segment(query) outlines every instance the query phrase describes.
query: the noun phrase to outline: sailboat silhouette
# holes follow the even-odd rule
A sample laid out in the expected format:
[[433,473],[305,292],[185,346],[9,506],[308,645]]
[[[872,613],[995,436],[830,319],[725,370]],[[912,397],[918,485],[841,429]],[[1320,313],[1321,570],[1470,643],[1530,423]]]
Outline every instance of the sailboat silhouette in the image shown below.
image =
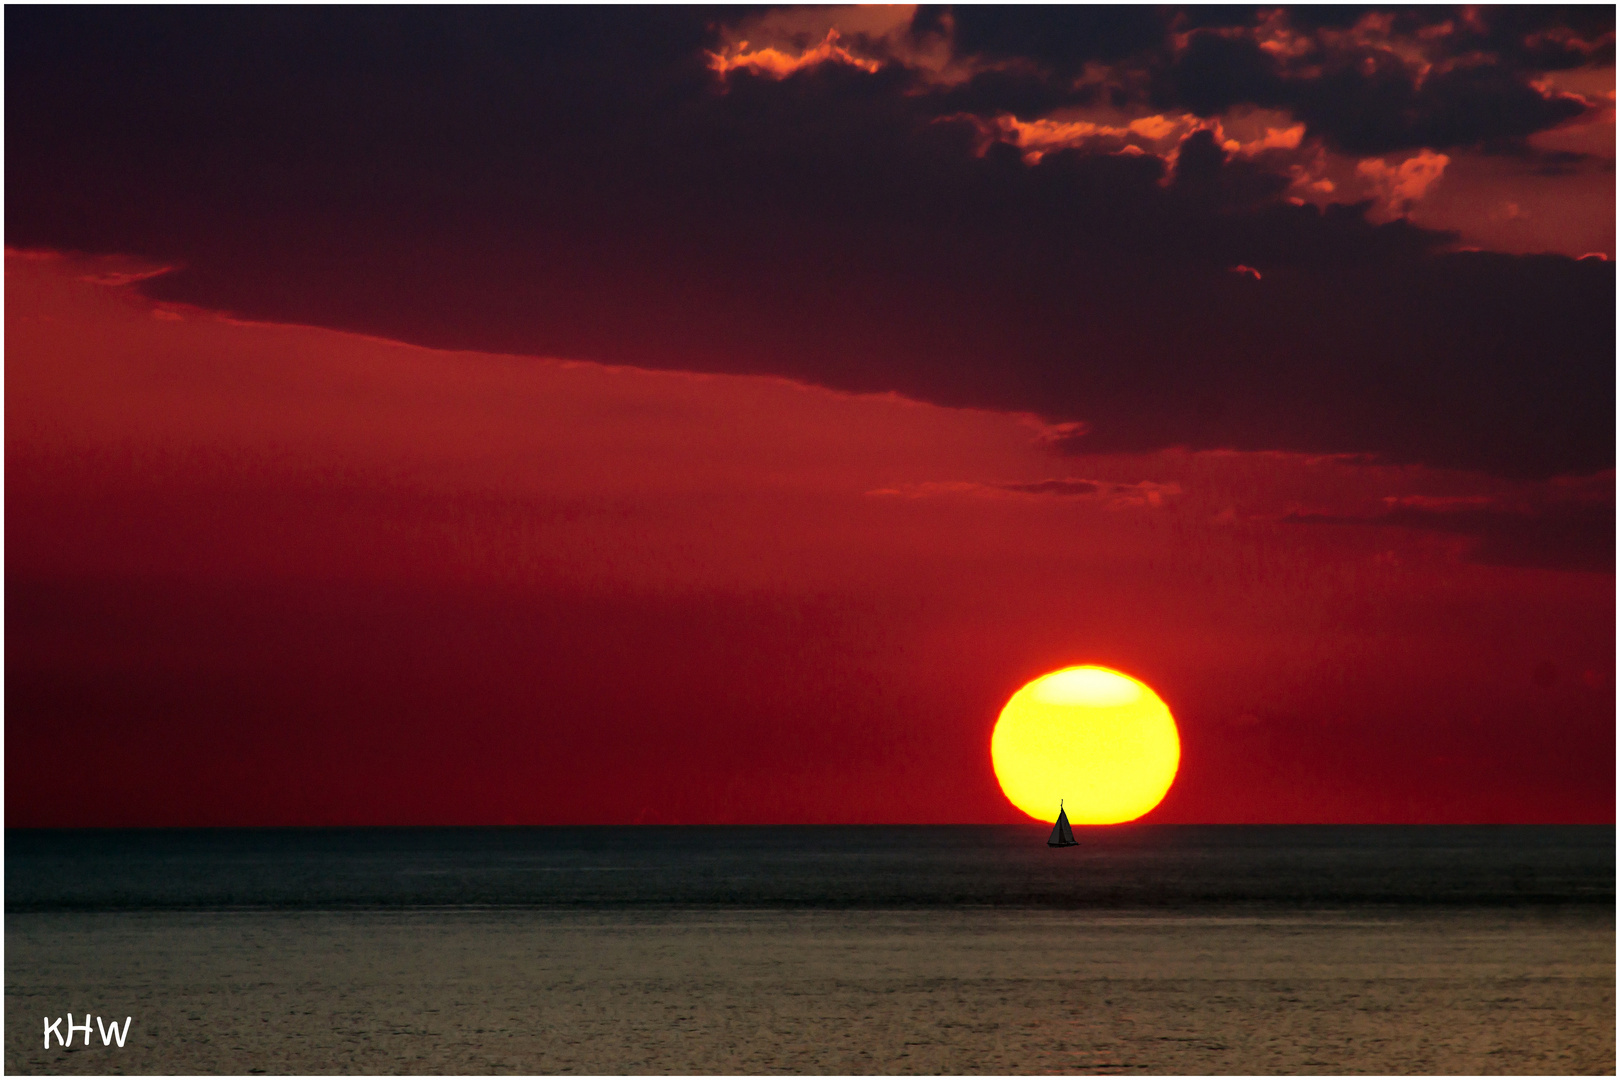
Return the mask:
[[1060,813],[1047,844],[1052,847],[1079,846],[1074,836],[1060,799]]

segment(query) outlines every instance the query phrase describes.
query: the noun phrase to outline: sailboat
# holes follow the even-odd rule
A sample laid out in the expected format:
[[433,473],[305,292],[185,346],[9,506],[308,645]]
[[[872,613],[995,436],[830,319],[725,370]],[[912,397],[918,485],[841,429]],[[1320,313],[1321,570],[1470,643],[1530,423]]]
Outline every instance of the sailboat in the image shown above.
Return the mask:
[[1062,801],[1060,799],[1060,813],[1047,844],[1052,847],[1078,846],[1063,807]]

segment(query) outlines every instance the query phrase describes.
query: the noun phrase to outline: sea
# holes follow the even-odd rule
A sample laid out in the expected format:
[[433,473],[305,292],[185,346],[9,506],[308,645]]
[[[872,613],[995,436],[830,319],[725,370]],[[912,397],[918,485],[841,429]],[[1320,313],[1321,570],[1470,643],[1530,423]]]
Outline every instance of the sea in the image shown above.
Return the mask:
[[1411,905],[1614,904],[1615,838],[1613,826],[1128,826],[1077,830],[1078,847],[1051,850],[1043,826],[635,826],[554,828],[7,830],[5,857],[6,912],[168,909],[327,909],[459,906],[954,907],[965,905],[1039,907],[1058,909],[1213,904],[1407,904]]
[[[695,826],[325,829],[6,830],[5,1068],[10,1072],[697,1074],[1369,1073],[1612,1073],[1615,1068],[1615,834],[1612,826],[1130,826],[1076,829],[1077,847],[1050,849],[1045,826]],[[93,1045],[63,1043],[52,1019],[97,1017]],[[130,1022],[121,1046],[98,1025]]]

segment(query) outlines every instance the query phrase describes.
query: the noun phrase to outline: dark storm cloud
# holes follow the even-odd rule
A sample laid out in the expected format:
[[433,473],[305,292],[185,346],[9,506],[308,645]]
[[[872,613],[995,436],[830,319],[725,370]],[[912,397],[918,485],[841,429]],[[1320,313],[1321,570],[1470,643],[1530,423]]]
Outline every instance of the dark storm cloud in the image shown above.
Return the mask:
[[1509,140],[1501,142],[1488,143],[1481,146],[1482,152],[1490,156],[1511,158],[1529,165],[1538,176],[1562,176],[1573,175],[1588,167],[1612,172],[1614,167],[1613,159],[1602,159],[1595,155],[1581,152],[1558,150],[1542,150],[1531,146],[1522,140]]
[[[1604,261],[1434,253],[1447,237],[1405,223],[1371,224],[1364,205],[1313,208],[1279,198],[1288,181],[1263,158],[1230,159],[1206,133],[1191,136],[1174,168],[1157,155],[1054,150],[1032,164],[967,113],[1041,90],[1016,74],[943,92],[894,59],[873,71],[831,60],[785,77],[710,69],[719,34],[710,15],[685,9],[77,9],[7,8],[7,240],[10,245],[127,252],[182,267],[143,285],[150,294],[258,318],[339,327],[436,346],[554,355],[654,367],[781,374],[851,390],[893,390],[937,403],[1019,410],[1090,425],[1075,450],[1147,450],[1171,445],[1383,454],[1386,458],[1539,477],[1613,464],[1614,273]],[[1164,37],[1159,14],[1050,8],[1051,38],[1036,34],[1039,13],[953,14],[958,47],[1027,57],[1037,72],[1136,54]]]
[[[1242,105],[1288,110],[1308,124],[1309,133],[1348,153],[1370,155],[1422,148],[1437,149],[1522,138],[1582,114],[1586,106],[1574,97],[1544,93],[1531,83],[1539,72],[1613,61],[1613,8],[1297,8],[1280,15],[1267,8],[1215,6],[1172,12],[1144,7],[1023,8],[1014,6],[931,9],[918,13],[917,26],[949,36],[956,54],[989,63],[1021,63],[1019,102],[1060,101],[1087,64],[1102,61],[1145,76],[1153,105],[1213,116]],[[1036,88],[1044,79],[1046,99]]]
[[1547,94],[1530,84],[1531,73],[1499,63],[1468,63],[1444,69],[1424,70],[1390,50],[1363,45],[1319,46],[1291,64],[1278,59],[1253,37],[1212,30],[1191,32],[1186,47],[1158,72],[1152,98],[1159,107],[1183,107],[1203,116],[1213,116],[1239,105],[1284,109],[1306,122],[1309,133],[1350,154],[1371,155],[1428,147],[1438,149],[1520,139],[1583,114],[1588,106],[1572,96]]
[[1269,107],[1281,105],[1287,95],[1276,61],[1249,36],[1230,37],[1218,32],[1196,31],[1190,34],[1186,47],[1162,72],[1155,87],[1155,104],[1165,107],[1179,106],[1205,116],[1216,115],[1240,103]]
[[1613,573],[1615,566],[1615,512],[1613,504],[1562,508],[1539,515],[1493,512],[1488,510],[1466,511],[1434,511],[1406,506],[1390,512],[1384,523],[1388,525],[1444,531],[1477,538],[1478,544],[1471,557],[1484,564],[1514,567],[1533,567]]
[[1371,155],[1421,147],[1444,148],[1525,137],[1585,113],[1586,105],[1568,96],[1548,96],[1528,85],[1523,76],[1496,66],[1466,66],[1421,77],[1388,56],[1350,57],[1312,80],[1291,80],[1267,103],[1286,108],[1307,122],[1308,130],[1325,135],[1331,143],[1350,153]]
[[930,99],[936,111],[942,115],[965,113],[984,115],[1009,113],[1022,117],[1043,115],[1057,108],[1090,103],[1099,99],[1101,92],[1099,87],[1052,79],[1044,74],[1030,71],[988,70],[976,74],[961,84],[932,92]]
[[1475,541],[1468,558],[1484,565],[1609,573],[1615,570],[1615,508],[1612,500],[1534,508],[1396,506],[1377,516],[1363,518],[1315,514],[1295,514],[1284,520],[1295,523],[1406,528],[1464,536]]
[[[1472,9],[1465,17],[1447,11],[1456,36],[1451,51],[1455,55],[1485,51],[1513,68],[1532,70],[1564,70],[1588,64],[1614,64],[1615,54],[1615,8],[1611,5],[1591,4],[1587,5],[1519,5]],[[1432,25],[1437,21],[1433,12],[1421,8],[1408,15]]]
[[[1610,5],[1422,6],[1334,5],[1303,5],[1287,9],[1287,23],[1303,32],[1348,31],[1371,16],[1387,20],[1392,31],[1409,37],[1420,36],[1434,43],[1440,57],[1484,54],[1516,68],[1551,70],[1613,61],[1614,8]],[[1260,7],[1248,9],[1228,8],[1222,18],[1198,18],[1199,12],[1215,9],[1195,9],[1184,15],[1188,26],[1232,26],[1255,23],[1269,8]]]
[[915,32],[944,32],[949,21],[953,46],[958,53],[997,59],[1025,59],[1066,76],[1080,72],[1089,61],[1117,61],[1163,45],[1168,23],[1160,11],[1148,6],[1065,5],[1061,6],[975,5],[949,8],[920,6],[913,24]]
[[1101,489],[1098,484],[1090,481],[1063,479],[1050,479],[1036,482],[998,485],[1001,490],[1022,494],[1045,495],[1067,497],[1087,496],[1097,494]]

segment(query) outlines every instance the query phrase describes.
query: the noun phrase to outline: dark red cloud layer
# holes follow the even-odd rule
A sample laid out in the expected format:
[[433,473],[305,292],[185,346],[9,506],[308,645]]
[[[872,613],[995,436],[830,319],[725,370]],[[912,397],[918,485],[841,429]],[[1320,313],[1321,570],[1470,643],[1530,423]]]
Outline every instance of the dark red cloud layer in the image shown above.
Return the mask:
[[[896,390],[923,400],[1026,411],[1088,425],[1083,447],[1101,452],[1174,446],[1352,453],[1529,478],[1596,471],[1613,465],[1614,270],[1609,261],[1442,251],[1451,237],[1398,220],[1376,225],[1365,202],[1290,202],[1289,150],[1229,151],[1206,129],[1155,152],[1077,143],[1038,157],[983,133],[1000,108],[892,50],[860,64],[835,50],[786,74],[757,63],[717,71],[730,15],[690,11],[100,11],[43,8],[8,11],[8,243],[150,256],[179,268],[147,285],[151,295],[260,318],[356,330],[421,343],[704,371],[773,372],[848,390]],[[1577,95],[1536,88],[1536,72],[1602,62],[1613,41],[1603,16],[1449,11],[1342,19],[1335,16],[1039,10],[919,14],[909,34],[997,77],[1076,81],[1088,60],[1114,63],[1100,86],[1122,103],[1211,113],[1238,103],[1284,110],[1304,121],[1307,139],[1359,150],[1505,145],[1599,107]]]
[[1584,490],[1553,490],[1534,502],[1500,500],[1483,497],[1452,499],[1390,499],[1384,510],[1364,518],[1316,513],[1293,513],[1285,520],[1305,524],[1354,525],[1435,531],[1467,537],[1474,542],[1469,555],[1482,563],[1505,566],[1539,567],[1612,573],[1615,563],[1615,519],[1612,475],[1591,478],[1596,482],[1584,485]]
[[1159,821],[1608,821],[1614,804],[1613,557],[1536,540],[1526,521],[1570,519],[1601,496],[1605,480],[1561,485],[1271,453],[1054,456],[1050,432],[1024,418],[828,392],[769,378],[696,376],[421,349],[310,328],[243,323],[140,299],[138,265],[11,256],[6,269],[6,797],[10,825],[118,825],[1016,820],[989,768],[988,738],[997,710],[1022,682],[1069,663],[1107,663],[1149,681],[1176,711],[1186,756]]

